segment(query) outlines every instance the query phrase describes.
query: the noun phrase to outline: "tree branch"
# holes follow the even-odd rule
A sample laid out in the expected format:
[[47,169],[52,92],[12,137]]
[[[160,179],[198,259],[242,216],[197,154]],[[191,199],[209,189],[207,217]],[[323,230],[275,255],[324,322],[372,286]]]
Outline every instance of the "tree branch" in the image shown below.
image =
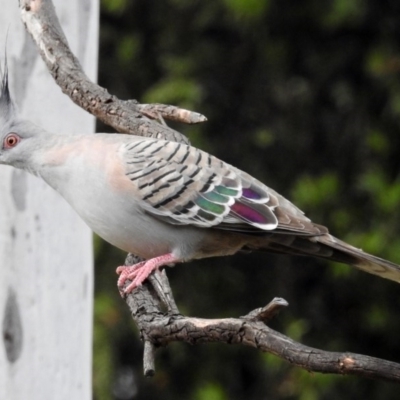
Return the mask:
[[36,44],[41,55],[51,74],[64,93],[70,97],[72,101],[104,122],[114,128],[119,132],[171,140],[188,143],[188,139],[180,133],[164,125],[158,124],[145,116],[154,117],[154,113],[163,117],[193,123],[202,122],[206,118],[198,114],[172,106],[152,107],[145,105],[139,105],[134,101],[122,101],[112,95],[105,89],[90,81],[83,71],[79,62],[70,49],[66,38],[61,28],[51,0],[19,0],[22,21]]
[[151,284],[147,282],[125,298],[130,308],[134,319],[138,325],[142,339],[145,343],[144,366],[145,375],[150,376],[154,374],[154,348],[162,346],[166,346],[171,342],[180,341],[194,345],[204,343],[216,342],[249,346],[275,355],[297,366],[312,372],[330,373],[346,375],[353,375],[395,382],[400,382],[400,364],[377,358],[351,353],[330,352],[306,346],[266,326],[264,322],[270,320],[280,310],[289,304],[284,300],[279,298],[274,299],[266,306],[252,311],[246,315],[239,318],[211,319],[188,317],[177,314],[163,313],[160,309],[160,301],[154,292]]
[[[214,319],[191,318],[180,315],[172,294],[165,272],[157,272],[151,276],[147,282],[125,298],[139,329],[144,345],[144,367],[145,375],[150,376],[154,374],[154,354],[157,347],[164,346],[173,341],[181,341],[193,344],[212,342],[219,342],[249,346],[274,354],[291,363],[309,371],[327,373],[356,375],[390,381],[400,382],[400,364],[384,360],[356,354],[329,352],[305,346],[267,327],[264,323],[270,319],[288,303],[282,299],[275,299],[265,307],[255,310],[240,318]],[[120,132],[166,139],[188,143],[187,138],[163,124],[157,123],[154,119],[166,118],[189,123],[198,123],[206,120],[203,115],[171,106],[156,104],[138,104],[135,100],[122,101],[88,79],[69,47],[50,0],[19,0],[22,19],[28,32],[32,35],[40,53],[54,79],[64,92],[77,104]],[[131,265],[139,260],[136,256],[128,255],[126,264]]]

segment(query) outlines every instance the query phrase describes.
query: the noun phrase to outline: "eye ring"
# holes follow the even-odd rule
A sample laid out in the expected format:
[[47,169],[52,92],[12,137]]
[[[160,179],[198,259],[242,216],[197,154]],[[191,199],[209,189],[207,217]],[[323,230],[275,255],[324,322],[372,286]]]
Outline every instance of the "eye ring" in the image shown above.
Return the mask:
[[3,142],[3,148],[6,149],[10,149],[14,147],[19,143],[21,139],[19,135],[13,132],[12,132],[8,134],[7,134]]

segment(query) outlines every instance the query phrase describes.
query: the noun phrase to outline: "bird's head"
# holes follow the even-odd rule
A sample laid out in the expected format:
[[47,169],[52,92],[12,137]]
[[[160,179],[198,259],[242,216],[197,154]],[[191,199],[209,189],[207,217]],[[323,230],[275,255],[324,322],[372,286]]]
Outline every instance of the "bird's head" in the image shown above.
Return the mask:
[[29,169],[29,160],[31,159],[32,151],[37,145],[35,138],[40,137],[40,128],[29,121],[24,120],[18,117],[17,109],[13,102],[9,91],[7,62],[5,62],[2,74],[0,68],[0,159],[0,164],[5,164],[24,169]]

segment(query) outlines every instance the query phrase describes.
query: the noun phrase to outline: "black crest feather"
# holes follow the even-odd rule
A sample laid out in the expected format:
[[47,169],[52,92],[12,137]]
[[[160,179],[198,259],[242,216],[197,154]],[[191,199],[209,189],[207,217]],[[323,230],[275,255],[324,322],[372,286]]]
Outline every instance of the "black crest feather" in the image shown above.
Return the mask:
[[5,62],[4,60],[3,71],[0,66],[1,81],[0,94],[0,115],[3,119],[7,119],[11,114],[13,109],[13,105],[9,90],[8,67],[7,58],[5,55]]
[[1,87],[0,100],[3,101],[9,102],[11,101],[10,96],[8,80],[8,69],[7,58],[5,58],[3,69],[3,71],[2,72],[0,68],[1,75]]

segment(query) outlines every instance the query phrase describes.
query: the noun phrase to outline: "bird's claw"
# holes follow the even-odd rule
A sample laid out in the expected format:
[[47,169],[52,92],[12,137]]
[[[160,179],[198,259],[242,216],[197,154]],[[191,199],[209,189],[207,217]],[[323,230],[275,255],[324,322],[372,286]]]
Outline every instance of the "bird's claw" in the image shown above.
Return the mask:
[[[166,265],[180,261],[179,259],[178,259],[170,253],[141,262],[131,266],[121,266],[117,268],[116,272],[120,275],[118,281],[118,287],[122,295],[125,295],[130,293],[136,288],[142,284],[153,271],[159,268],[164,265]],[[124,285],[127,280],[132,282],[125,287]]]
[[[132,266],[121,266],[117,268],[116,273],[119,274],[117,285],[120,290],[124,294],[128,294],[132,292],[135,288],[141,285],[151,272],[151,269],[147,274],[147,269],[143,267],[145,267],[147,261],[143,261]],[[124,286],[127,280],[131,281],[131,283],[125,287]]]

